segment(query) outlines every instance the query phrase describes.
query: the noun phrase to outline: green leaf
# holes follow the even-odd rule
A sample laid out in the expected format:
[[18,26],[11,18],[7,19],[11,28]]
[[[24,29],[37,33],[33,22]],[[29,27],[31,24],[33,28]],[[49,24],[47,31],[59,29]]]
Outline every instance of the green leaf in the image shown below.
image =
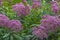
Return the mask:
[[10,36],[10,40],[14,40],[13,36]]
[[60,40],[60,37],[57,39]]
[[10,33],[6,34],[2,37],[4,38],[8,37],[10,34]]
[[13,35],[14,37],[19,40],[23,40],[23,38],[18,35],[14,34]]

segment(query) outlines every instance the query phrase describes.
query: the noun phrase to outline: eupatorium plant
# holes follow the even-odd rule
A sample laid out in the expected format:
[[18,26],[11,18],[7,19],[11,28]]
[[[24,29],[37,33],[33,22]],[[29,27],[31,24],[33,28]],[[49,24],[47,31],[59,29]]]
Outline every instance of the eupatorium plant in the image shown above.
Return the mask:
[[2,4],[2,0],[0,0],[0,6]]
[[0,14],[0,26],[7,26],[7,24],[9,20],[10,19],[6,16],[2,14]]
[[42,38],[48,38],[49,35],[47,35],[51,32],[56,32],[60,25],[60,20],[55,16],[46,15],[42,17],[44,18],[41,20],[41,23],[39,27],[34,27],[33,29],[33,33],[32,31],[33,35],[35,35],[42,40],[44,39]]
[[52,8],[54,13],[57,14],[59,10],[59,6],[57,1],[52,1]]
[[8,28],[10,28],[12,30],[17,32],[23,29],[21,22],[18,20],[10,20],[8,23]]
[[40,0],[33,0],[33,3],[32,8],[34,9],[41,8],[41,4]]
[[11,30],[13,30],[17,32],[23,29],[21,22],[18,20],[8,20],[10,19],[6,16],[2,14],[0,14],[0,26],[6,27],[10,29]]
[[30,7],[27,3],[26,7],[23,3],[18,3],[14,5],[13,6],[13,10],[17,12],[17,16],[23,16],[24,15],[25,16],[29,14],[30,12]]
[[43,38],[48,38],[48,34],[46,28],[44,26],[40,26],[38,27],[34,27],[33,30],[32,34],[37,36],[39,39],[43,40]]
[[48,32],[52,32],[57,31],[55,30],[59,27],[59,23],[60,19],[59,21],[56,16],[54,16],[46,15],[46,17],[45,15],[41,21],[41,25],[43,26],[48,30],[50,31]]

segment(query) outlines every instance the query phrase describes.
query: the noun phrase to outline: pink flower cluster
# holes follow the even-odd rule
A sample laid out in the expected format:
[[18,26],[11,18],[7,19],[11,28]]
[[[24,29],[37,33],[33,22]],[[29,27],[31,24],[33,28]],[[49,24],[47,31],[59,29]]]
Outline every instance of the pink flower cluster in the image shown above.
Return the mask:
[[[19,17],[24,16],[25,16],[29,14],[30,13],[30,9],[32,9],[36,10],[42,7],[41,0],[31,0],[33,1],[32,8],[30,6],[27,2],[27,0],[22,0],[22,3],[18,3],[12,6],[14,7],[12,8],[14,12],[15,11],[17,14],[17,16],[21,16]],[[57,14],[58,13],[60,9],[58,4],[57,1],[53,1],[51,2],[52,4],[52,11],[55,13],[53,14]]]
[[21,22],[18,20],[8,20],[10,19],[6,16],[2,14],[0,14],[0,26],[6,27],[13,30],[17,32],[23,29],[22,26]]
[[59,10],[59,6],[57,2],[58,1],[52,1],[52,8],[54,13],[57,14]]
[[48,38],[48,34],[46,28],[44,26],[40,26],[38,27],[34,27],[33,30],[32,34],[36,36],[42,40],[44,39],[42,38]]
[[17,12],[17,16],[23,16],[24,15],[25,16],[29,14],[30,12],[30,7],[28,3],[26,6],[22,3],[18,3],[18,4],[13,5],[13,10]]
[[6,26],[8,21],[9,21],[9,18],[6,16],[2,14],[0,14],[0,26]]
[[45,15],[47,16],[44,16],[41,22],[42,27],[43,26],[48,30],[50,31],[48,32],[52,32],[56,31],[56,30],[59,26],[59,22],[60,20],[55,16]]
[[2,0],[0,0],[0,7],[2,4]]
[[40,8],[41,7],[41,3],[40,0],[33,0],[33,4],[32,7],[33,9]]
[[17,20],[12,20],[11,21],[10,20],[8,24],[8,28],[10,28],[10,29],[15,31],[18,32],[18,31],[23,29],[22,26],[21,22]]
[[41,20],[41,23],[39,27],[34,27],[33,30],[32,34],[36,35],[36,36],[42,40],[43,38],[47,38],[49,33],[52,32],[56,32],[60,25],[60,20],[55,16],[46,15],[42,17],[44,18]]

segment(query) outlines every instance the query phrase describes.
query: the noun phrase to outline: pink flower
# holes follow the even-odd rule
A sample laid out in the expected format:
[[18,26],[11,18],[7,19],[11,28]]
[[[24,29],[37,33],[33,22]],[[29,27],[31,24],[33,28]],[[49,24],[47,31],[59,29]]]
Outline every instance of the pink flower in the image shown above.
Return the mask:
[[8,29],[9,28],[17,32],[23,29],[21,22],[17,20],[11,20],[8,25]]
[[35,35],[42,40],[44,39],[42,38],[47,38],[48,36],[47,32],[46,32],[45,28],[41,28],[44,26],[39,26],[41,27],[34,27],[33,30],[32,34]]
[[52,8],[54,13],[57,14],[59,10],[59,6],[57,2],[55,1],[53,1],[52,4]]
[[0,14],[0,26],[7,26],[7,24],[9,20],[10,19],[6,16],[2,14]]
[[34,27],[33,30],[32,34],[35,35],[42,40],[44,39],[42,38],[48,38],[49,35],[47,35],[51,32],[56,32],[60,25],[60,20],[55,16],[46,15],[42,17],[44,18],[41,20],[41,23],[39,27]]
[[41,8],[41,4],[40,0],[33,0],[33,3],[32,8],[34,9]]
[[46,18],[41,20],[41,25],[45,27],[47,30],[52,31],[53,31],[53,32],[57,30],[59,22],[57,18],[58,17],[52,16],[47,16]]
[[25,16],[29,14],[30,12],[30,7],[27,3],[26,7],[23,3],[21,3],[13,5],[13,10],[17,12],[17,16]]
[[2,4],[2,0],[0,0],[0,7]]

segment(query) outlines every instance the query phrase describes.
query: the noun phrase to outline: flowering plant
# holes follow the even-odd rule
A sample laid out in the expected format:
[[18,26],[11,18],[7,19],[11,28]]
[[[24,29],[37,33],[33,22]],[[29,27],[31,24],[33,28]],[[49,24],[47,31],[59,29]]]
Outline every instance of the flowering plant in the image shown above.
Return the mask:
[[0,0],[0,40],[60,40],[60,11],[59,13],[60,9],[60,2],[58,2],[55,0],[50,0],[52,1],[48,0]]

